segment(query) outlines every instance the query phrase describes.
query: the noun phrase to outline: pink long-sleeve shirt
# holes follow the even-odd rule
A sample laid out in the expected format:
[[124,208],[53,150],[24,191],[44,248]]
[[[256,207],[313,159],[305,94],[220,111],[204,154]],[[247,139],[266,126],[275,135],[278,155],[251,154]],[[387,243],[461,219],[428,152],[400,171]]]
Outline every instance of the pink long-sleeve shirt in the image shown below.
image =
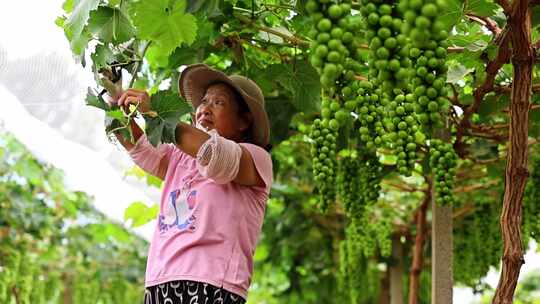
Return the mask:
[[128,152],[135,163],[148,173],[156,175],[161,157],[170,158],[163,186],[158,219],[150,245],[147,263],[145,283],[146,287],[174,280],[192,280],[212,284],[239,295],[246,299],[253,271],[253,257],[263,221],[265,209],[272,181],[272,163],[269,153],[256,145],[245,143],[240,143],[251,155],[257,170],[265,184],[264,187],[240,185],[236,183],[219,184],[210,179],[204,177],[198,172],[196,159],[185,153],[172,144],[162,144],[155,148],[148,141],[144,134]]

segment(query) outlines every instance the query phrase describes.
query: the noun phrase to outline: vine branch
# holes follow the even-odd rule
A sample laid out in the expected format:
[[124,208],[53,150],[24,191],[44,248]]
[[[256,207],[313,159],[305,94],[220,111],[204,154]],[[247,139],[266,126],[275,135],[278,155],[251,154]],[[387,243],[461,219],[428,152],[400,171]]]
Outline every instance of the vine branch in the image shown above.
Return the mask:
[[[427,228],[426,230],[427,221],[426,219],[428,206],[431,200],[431,191],[427,191],[421,205],[415,214],[416,232],[413,255],[413,257],[410,274],[408,304],[418,304],[418,299],[420,283],[420,276],[423,264],[423,249],[426,237]],[[428,189],[431,189],[431,185],[432,181],[430,177],[426,179],[428,185]]]
[[509,44],[511,36],[507,26],[494,41],[499,45],[499,50],[496,58],[488,63],[486,67],[486,78],[483,84],[475,89],[473,94],[474,98],[473,104],[465,109],[461,120],[457,128],[456,135],[456,140],[454,144],[454,148],[460,157],[463,158],[467,155],[463,141],[463,137],[466,133],[466,129],[471,127],[470,119],[473,114],[477,111],[484,96],[493,89],[495,77],[502,66],[510,60],[510,49]]
[[[508,19],[511,31],[513,79],[510,108],[509,146],[508,150],[505,173],[505,182],[503,204],[500,219],[500,224],[503,241],[502,270],[492,304],[503,304],[512,303],[521,267],[524,262],[521,234],[522,203],[528,174],[527,164],[528,158],[528,120],[529,106],[531,95],[534,58],[534,53],[531,40],[531,11],[528,5],[528,0],[513,0],[512,5],[511,15]],[[509,10],[505,7],[505,12]]]
[[479,23],[487,28],[496,36],[500,35],[500,34],[502,30],[494,20],[488,17],[479,16],[474,14],[466,14],[467,17],[472,20]]
[[294,45],[300,46],[307,47],[309,46],[309,42],[305,40],[299,38],[295,36],[291,36],[280,32],[270,28],[256,24],[253,20],[243,15],[239,14],[235,14],[235,17],[243,23],[253,26],[255,29],[268,33],[275,35],[293,44]]

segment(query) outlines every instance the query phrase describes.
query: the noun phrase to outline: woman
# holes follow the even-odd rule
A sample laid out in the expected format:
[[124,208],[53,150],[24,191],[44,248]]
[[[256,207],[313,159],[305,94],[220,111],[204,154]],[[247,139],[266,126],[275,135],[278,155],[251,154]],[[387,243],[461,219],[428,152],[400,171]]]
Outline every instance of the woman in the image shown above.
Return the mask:
[[[145,303],[245,303],[253,271],[253,256],[262,225],[266,203],[272,181],[272,162],[269,154],[264,148],[269,144],[269,123],[264,107],[264,98],[260,89],[254,82],[245,77],[234,75],[230,77],[203,64],[196,64],[187,67],[182,73],[178,85],[182,96],[196,108],[196,127],[179,122],[176,131],[176,144],[163,144],[154,148],[134,121],[131,126],[137,143],[132,144],[117,134],[117,138],[126,149],[136,164],[147,172],[163,179],[164,183],[157,225],[150,244],[145,283]],[[148,93],[140,90],[129,89],[117,99],[117,104],[123,107],[139,102],[139,111],[145,112],[150,109]]]

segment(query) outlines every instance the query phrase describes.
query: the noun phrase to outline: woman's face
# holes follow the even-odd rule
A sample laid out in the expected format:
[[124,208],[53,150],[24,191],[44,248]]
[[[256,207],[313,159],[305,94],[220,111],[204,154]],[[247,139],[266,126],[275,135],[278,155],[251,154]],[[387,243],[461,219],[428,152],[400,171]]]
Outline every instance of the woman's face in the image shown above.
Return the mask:
[[197,123],[209,131],[214,129],[222,136],[226,138],[237,142],[242,140],[244,131],[249,127],[249,121],[239,113],[239,106],[235,99],[235,95],[231,88],[224,84],[216,84],[210,86],[207,90],[196,110],[196,119]]

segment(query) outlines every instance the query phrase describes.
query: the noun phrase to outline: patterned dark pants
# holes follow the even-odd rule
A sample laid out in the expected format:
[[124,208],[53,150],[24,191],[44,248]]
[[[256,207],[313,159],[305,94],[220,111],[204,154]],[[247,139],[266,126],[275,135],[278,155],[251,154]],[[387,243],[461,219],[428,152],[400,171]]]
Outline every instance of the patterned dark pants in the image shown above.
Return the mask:
[[145,291],[144,304],[244,304],[245,300],[240,296],[223,289],[210,284],[185,280],[177,280],[153,286],[147,287]]

